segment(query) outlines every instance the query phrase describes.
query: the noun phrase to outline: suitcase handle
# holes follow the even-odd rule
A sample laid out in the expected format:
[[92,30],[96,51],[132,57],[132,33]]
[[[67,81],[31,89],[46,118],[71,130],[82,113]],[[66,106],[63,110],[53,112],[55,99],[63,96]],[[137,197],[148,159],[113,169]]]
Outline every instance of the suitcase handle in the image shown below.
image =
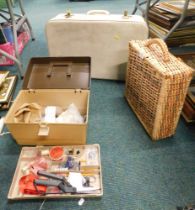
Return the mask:
[[[170,60],[169,51],[166,44],[161,39],[155,38],[154,39],[150,39],[146,42],[145,46],[149,48],[152,46],[150,45],[156,44],[160,47],[163,54],[163,58],[164,62],[168,62]],[[154,52],[156,51],[152,49]]]
[[110,15],[110,12],[106,10],[89,10],[87,13],[87,15]]

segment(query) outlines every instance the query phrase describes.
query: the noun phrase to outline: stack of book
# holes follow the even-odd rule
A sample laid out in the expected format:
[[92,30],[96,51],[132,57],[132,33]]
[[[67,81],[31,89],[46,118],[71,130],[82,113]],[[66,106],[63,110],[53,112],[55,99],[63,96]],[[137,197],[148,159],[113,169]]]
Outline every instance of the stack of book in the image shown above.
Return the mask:
[[187,122],[195,122],[195,54],[193,53],[188,53],[180,55],[175,55],[181,58],[185,63],[194,69],[194,72],[192,80],[189,88],[187,94],[184,104],[182,112],[182,115],[186,121]]
[[12,99],[14,92],[16,84],[17,77],[16,75],[10,76],[9,75],[9,71],[0,71],[0,110],[5,110],[9,108],[11,104]]
[[187,122],[195,122],[195,86],[190,86],[188,92],[183,108],[182,116],[183,114],[183,116]]
[[[183,11],[185,0],[172,0],[168,1],[164,1],[154,5],[149,11],[148,16],[150,32],[151,37],[156,37],[164,39],[173,26],[174,26],[179,19]],[[170,46],[176,46],[190,44],[194,44],[195,42],[195,0],[191,0],[188,6],[188,8],[186,12],[186,17],[176,30],[170,35],[166,41],[169,47]]]

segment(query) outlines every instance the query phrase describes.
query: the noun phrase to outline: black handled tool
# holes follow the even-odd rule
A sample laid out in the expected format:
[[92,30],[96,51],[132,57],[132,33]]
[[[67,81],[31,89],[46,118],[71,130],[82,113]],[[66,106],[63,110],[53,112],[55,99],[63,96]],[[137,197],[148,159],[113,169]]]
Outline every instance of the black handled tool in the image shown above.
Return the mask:
[[51,186],[55,186],[59,188],[62,192],[63,193],[76,193],[76,188],[71,185],[66,179],[64,176],[52,174],[53,173],[49,173],[45,171],[38,171],[37,174],[44,177],[46,177],[49,179],[35,179],[34,182],[35,187],[37,190],[36,186],[38,185]]

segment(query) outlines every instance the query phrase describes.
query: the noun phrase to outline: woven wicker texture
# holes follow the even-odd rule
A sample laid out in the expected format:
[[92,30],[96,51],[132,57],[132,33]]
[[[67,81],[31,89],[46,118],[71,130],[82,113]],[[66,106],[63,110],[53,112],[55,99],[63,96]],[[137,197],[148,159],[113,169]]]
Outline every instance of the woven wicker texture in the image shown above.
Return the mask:
[[129,60],[126,80],[125,97],[133,110],[153,140],[163,139],[174,134],[185,98],[190,81],[192,77],[192,69],[174,56],[170,54],[165,43],[159,39],[148,39],[150,40],[140,41],[137,40],[129,42]]

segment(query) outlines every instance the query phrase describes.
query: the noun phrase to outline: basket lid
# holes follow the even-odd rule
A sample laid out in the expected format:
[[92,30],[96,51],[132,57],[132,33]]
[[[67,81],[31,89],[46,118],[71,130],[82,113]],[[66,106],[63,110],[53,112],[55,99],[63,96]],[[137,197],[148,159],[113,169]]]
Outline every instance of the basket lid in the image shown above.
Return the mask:
[[[158,38],[152,38],[154,39],[142,40],[132,40],[129,42],[129,46],[131,47],[136,51],[135,56],[138,56],[144,62],[152,68],[157,74],[164,77],[165,78],[172,78],[176,76],[181,77],[182,77],[183,74],[188,77],[191,78],[192,74],[193,71],[191,67],[187,66],[182,60],[177,58],[169,52],[169,50],[165,42],[162,40]],[[143,65],[142,61],[140,65]],[[150,68],[146,68],[147,70]]]
[[36,57],[31,59],[28,65],[27,70],[24,77],[23,89],[89,89],[90,85],[90,79],[91,57]]

